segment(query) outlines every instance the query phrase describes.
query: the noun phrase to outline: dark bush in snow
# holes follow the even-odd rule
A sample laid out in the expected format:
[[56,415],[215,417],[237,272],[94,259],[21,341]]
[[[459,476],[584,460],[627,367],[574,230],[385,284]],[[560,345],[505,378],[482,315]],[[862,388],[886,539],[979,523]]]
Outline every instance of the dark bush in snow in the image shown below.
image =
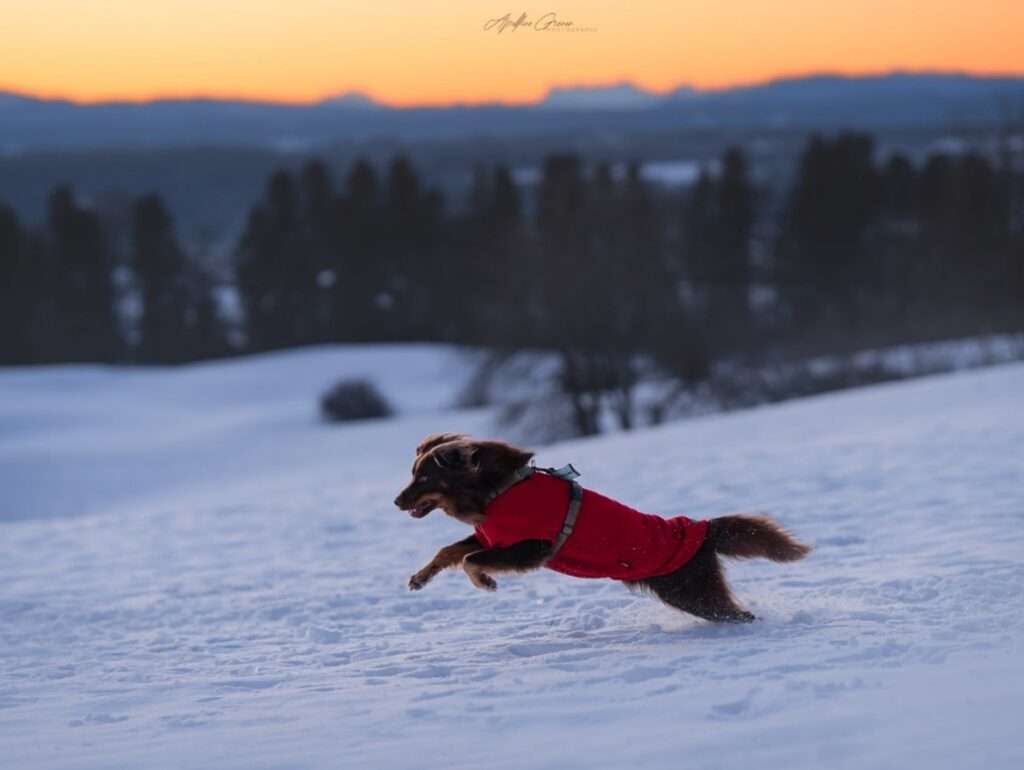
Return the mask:
[[338,422],[387,417],[394,415],[394,410],[384,397],[373,384],[365,380],[344,380],[335,384],[322,395],[320,401],[320,409],[324,419],[330,422]]

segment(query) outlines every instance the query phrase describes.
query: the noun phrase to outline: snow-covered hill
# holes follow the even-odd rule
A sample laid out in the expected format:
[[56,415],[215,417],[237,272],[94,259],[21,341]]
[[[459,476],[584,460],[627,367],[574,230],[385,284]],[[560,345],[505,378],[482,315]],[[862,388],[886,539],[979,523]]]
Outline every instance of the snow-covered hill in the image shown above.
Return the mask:
[[[309,350],[171,370],[110,370],[74,366],[0,372],[0,765],[6,768],[469,768],[734,768],[1015,768],[1024,764],[1024,601],[1024,365],[1010,365],[859,390],[667,425],[659,429],[544,447],[540,464],[575,463],[586,484],[654,512],[709,516],[742,509],[768,511],[818,548],[807,561],[785,566],[756,562],[730,568],[735,591],[761,618],[749,627],[720,627],[684,616],[610,582],[574,580],[548,572],[501,579],[497,594],[479,593],[457,572],[440,577],[421,593],[408,593],[405,578],[463,530],[439,514],[413,522],[389,502],[406,480],[414,442],[432,429],[490,432],[487,412],[446,411],[466,372],[454,351],[426,347]],[[333,378],[369,374],[403,411],[399,419],[329,428],[315,419],[315,397]]]

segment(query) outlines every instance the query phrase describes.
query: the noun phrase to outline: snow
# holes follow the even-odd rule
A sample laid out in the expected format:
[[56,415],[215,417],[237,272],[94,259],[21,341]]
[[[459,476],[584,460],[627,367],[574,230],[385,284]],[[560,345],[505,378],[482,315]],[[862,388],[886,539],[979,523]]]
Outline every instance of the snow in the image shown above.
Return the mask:
[[[0,468],[18,483],[8,482],[0,520],[75,515],[102,511],[121,501],[133,503],[184,486],[192,490],[301,467],[303,460],[316,457],[327,445],[336,451],[338,433],[318,422],[318,396],[339,379],[364,378],[375,383],[408,423],[446,424],[442,409],[451,404],[471,373],[457,349],[423,345],[397,345],[338,348],[319,347],[179,368],[121,368],[86,366],[40,367],[0,371]],[[366,424],[352,428],[346,436],[384,435],[396,425]]]
[[[716,159],[704,163],[695,160],[678,159],[674,160],[645,162],[641,167],[641,176],[649,182],[668,187],[692,186],[698,179],[702,170],[706,170],[713,175],[720,173],[719,163]],[[543,178],[543,170],[537,166],[524,166],[513,169],[512,176],[517,185],[527,187],[539,185]],[[613,179],[624,180],[627,175],[629,163],[613,163],[610,168]]]
[[[495,595],[475,590],[461,573],[445,573],[418,594],[405,589],[406,578],[464,529],[437,513],[415,522],[390,503],[406,480],[416,440],[438,428],[494,435],[489,412],[449,409],[468,373],[458,352],[424,345],[312,349],[167,370],[57,367],[0,371],[0,745],[9,768],[402,768],[417,766],[520,768],[690,767],[1011,768],[1023,766],[1024,596],[1024,364],[1011,364],[836,393],[541,449],[539,464],[575,463],[587,485],[649,511],[705,516],[741,510],[768,511],[817,548],[808,560],[787,566],[754,561],[729,567],[735,592],[760,618],[748,626],[716,626],[673,611],[612,582],[576,580],[548,572],[499,577]],[[336,378],[359,375],[372,377],[401,411],[397,419],[328,427],[316,420],[315,397]]]

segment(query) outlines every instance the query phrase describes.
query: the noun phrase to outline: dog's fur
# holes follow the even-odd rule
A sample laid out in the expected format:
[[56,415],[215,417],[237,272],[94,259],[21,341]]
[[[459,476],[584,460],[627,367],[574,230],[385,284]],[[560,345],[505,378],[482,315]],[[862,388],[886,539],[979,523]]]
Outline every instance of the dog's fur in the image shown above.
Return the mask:
[[[811,548],[797,541],[770,517],[750,515],[729,515],[710,520],[705,540],[691,561],[670,573],[626,584],[650,592],[672,607],[709,620],[723,622],[750,622],[755,616],[737,604],[726,582],[719,555],[737,558],[763,557],[780,563],[802,559]],[[418,445],[410,484],[396,497],[395,505],[420,519],[436,507],[462,522],[474,527],[485,519],[484,511],[490,495],[516,470],[529,462],[534,453],[497,441],[478,441],[461,434],[443,433],[430,435]],[[506,548],[487,548],[473,535],[439,550],[432,560],[409,579],[409,589],[420,590],[443,569],[460,566],[475,586],[485,590],[497,590],[493,574],[530,571],[542,567],[552,553],[553,543],[545,540],[527,540]]]

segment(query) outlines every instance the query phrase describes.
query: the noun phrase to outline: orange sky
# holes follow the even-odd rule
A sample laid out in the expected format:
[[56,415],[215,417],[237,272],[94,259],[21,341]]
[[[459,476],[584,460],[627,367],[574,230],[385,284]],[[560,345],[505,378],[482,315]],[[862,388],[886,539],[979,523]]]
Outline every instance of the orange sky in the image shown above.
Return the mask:
[[[781,75],[826,71],[853,73],[932,69],[1024,74],[1024,0],[832,0],[588,0],[555,0],[522,4],[515,0],[375,0],[5,0],[0,7],[0,89],[87,101],[202,95],[303,102],[358,89],[391,104],[536,100],[552,85],[604,84],[627,79],[649,89],[664,90],[681,83],[712,87],[763,80]],[[553,10],[559,19],[592,28],[593,32],[483,31],[487,19],[525,11],[532,21]]]

